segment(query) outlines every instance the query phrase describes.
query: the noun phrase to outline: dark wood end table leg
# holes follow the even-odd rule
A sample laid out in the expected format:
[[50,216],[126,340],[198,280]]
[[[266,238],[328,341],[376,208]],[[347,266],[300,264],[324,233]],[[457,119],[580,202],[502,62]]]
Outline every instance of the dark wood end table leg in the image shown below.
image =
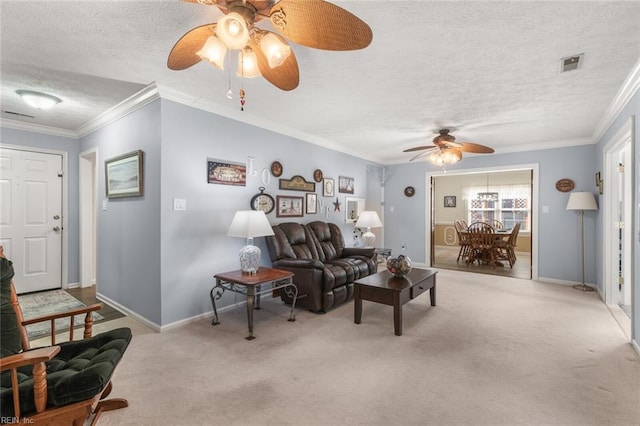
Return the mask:
[[402,335],[402,305],[400,302],[400,292],[394,292],[394,301],[393,305],[394,313],[394,329],[395,335],[400,336]]
[[354,290],[354,323],[359,324],[361,323],[362,309],[362,300],[360,294],[360,285],[356,284],[355,283]]
[[248,340],[252,340],[256,338],[253,335],[253,315],[255,296],[255,287],[250,284],[247,288],[247,309],[248,323],[249,335],[245,338]]
[[436,286],[435,275],[433,279],[434,280],[433,285],[433,286],[430,290],[430,298],[431,306],[436,306]]

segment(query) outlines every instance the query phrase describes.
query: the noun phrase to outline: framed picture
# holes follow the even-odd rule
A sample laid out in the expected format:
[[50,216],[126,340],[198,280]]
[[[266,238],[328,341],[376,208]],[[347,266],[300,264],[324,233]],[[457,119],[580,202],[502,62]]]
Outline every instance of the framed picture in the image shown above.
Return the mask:
[[144,187],[143,182],[143,151],[137,150],[105,161],[105,166],[106,198],[112,198],[143,196]]
[[444,196],[444,207],[456,207],[456,196]]
[[339,192],[342,193],[353,194],[354,192],[354,178],[351,177],[339,176]]
[[306,214],[316,214],[317,212],[317,194],[315,193],[307,193],[306,196],[305,210]]
[[246,186],[246,164],[230,162],[229,161],[207,158],[207,182],[211,184],[219,184],[239,186]]
[[360,214],[365,208],[365,199],[361,198],[345,197],[345,205],[346,203],[345,212],[345,223],[356,223],[358,218]]
[[276,217],[303,217],[303,206],[304,198],[295,196],[277,196],[277,208]]
[[328,197],[332,197],[335,195],[334,180],[335,179],[329,178],[324,178],[323,181],[323,196]]

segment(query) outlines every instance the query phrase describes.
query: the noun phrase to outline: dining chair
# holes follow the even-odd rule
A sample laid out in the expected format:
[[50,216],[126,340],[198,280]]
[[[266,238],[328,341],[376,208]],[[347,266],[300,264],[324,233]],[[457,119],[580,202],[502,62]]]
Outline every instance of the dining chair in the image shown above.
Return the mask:
[[467,232],[467,228],[466,223],[462,220],[454,220],[454,226],[458,237],[458,241],[460,248],[458,256],[456,262],[459,262],[462,257],[463,260],[468,257],[470,249],[469,238]]
[[497,261],[497,248],[495,244],[495,238],[494,229],[487,222],[475,222],[468,227],[467,234],[469,238],[470,250],[466,262],[467,266],[477,260],[480,264],[487,261],[495,269]]
[[512,268],[517,259],[516,256],[515,251],[517,244],[517,239],[521,225],[520,222],[516,223],[509,236],[507,240],[496,240],[496,244],[498,251],[498,259],[503,260],[507,260],[511,268]]
[[504,227],[503,223],[500,221],[496,219],[491,219],[493,220],[489,220],[486,222],[496,230],[503,229]]

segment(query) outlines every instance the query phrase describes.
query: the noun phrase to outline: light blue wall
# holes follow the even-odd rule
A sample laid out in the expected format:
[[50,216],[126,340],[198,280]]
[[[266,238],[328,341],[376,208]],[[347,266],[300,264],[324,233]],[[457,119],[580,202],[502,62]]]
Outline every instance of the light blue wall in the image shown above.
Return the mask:
[[[373,194],[368,195],[367,163],[363,160],[296,139],[166,100],[162,100],[162,192],[160,208],[161,213],[162,325],[211,311],[208,294],[214,283],[214,274],[239,268],[238,252],[246,240],[225,236],[235,211],[250,209],[249,202],[260,186],[266,186],[265,192],[275,197],[279,195],[305,196],[305,192],[279,190],[278,179],[272,176],[267,186],[262,183],[262,171],[277,160],[283,164],[283,179],[299,175],[312,182],[314,169],[321,169],[325,177],[338,179],[339,174],[355,178],[355,197],[368,198],[370,202],[379,204],[379,188],[369,189]],[[247,176],[247,186],[232,186],[207,183],[206,168],[207,157],[246,164],[248,156],[253,157],[257,176]],[[334,211],[333,203],[337,197],[323,198],[321,184],[316,184],[317,199],[332,208],[328,217],[323,214],[306,215],[302,218],[277,219],[275,210],[267,216],[272,224],[287,221],[307,223],[316,220],[330,221],[341,225],[347,242],[352,238],[353,225],[345,223],[344,208],[345,194],[336,194],[342,205],[341,212]],[[263,250],[262,264],[269,267],[270,261],[264,238],[255,239],[255,244]],[[173,211],[173,198],[186,199],[187,211]],[[226,294],[221,301],[221,306],[234,302],[234,294]]]
[[[598,142],[597,147],[597,157],[596,162],[598,170],[602,170],[602,166],[604,163],[604,148],[611,139],[629,119],[631,117],[635,117],[635,124],[633,133],[634,137],[634,141],[635,189],[635,194],[633,234],[634,238],[634,262],[633,303],[635,310],[635,320],[633,326],[633,338],[636,342],[640,342],[640,230],[640,119],[640,92],[636,92],[630,101]],[[598,259],[603,259],[603,253],[602,252],[604,247],[601,211],[598,212],[597,233]],[[597,273],[601,274],[600,268]],[[599,261],[598,266],[602,266]]]
[[[570,178],[576,183],[576,190],[594,190],[595,145],[507,154],[467,156],[449,170],[499,167],[526,164],[539,164],[539,210],[533,214],[538,214],[539,278],[581,282],[578,217],[575,212],[566,210],[568,195],[555,190],[555,182],[562,178]],[[425,243],[427,229],[425,221],[426,172],[439,170],[422,162],[387,167],[388,180],[385,187],[385,214],[388,224],[385,229],[385,242],[396,254],[405,243],[407,253],[414,261],[427,263]],[[590,283],[597,283],[595,240],[595,213],[585,212],[585,255],[586,259],[585,280]],[[416,196],[409,198],[404,196],[403,191],[408,184],[416,188]],[[543,206],[548,206],[549,213],[542,213]]]
[[32,148],[65,152],[67,156],[67,186],[64,190],[67,196],[67,228],[63,231],[67,231],[67,247],[68,251],[67,276],[68,283],[79,283],[79,159],[79,143],[77,139],[18,130],[1,127],[0,132],[0,143],[2,144],[22,146]]
[[[103,295],[156,324],[160,324],[161,318],[161,245],[160,199],[161,179],[160,101],[156,100],[113,123],[81,139],[81,151],[98,148],[98,179],[97,280],[98,293]],[[144,196],[107,200],[107,210],[102,209],[105,191],[104,160],[139,149],[144,151]]]

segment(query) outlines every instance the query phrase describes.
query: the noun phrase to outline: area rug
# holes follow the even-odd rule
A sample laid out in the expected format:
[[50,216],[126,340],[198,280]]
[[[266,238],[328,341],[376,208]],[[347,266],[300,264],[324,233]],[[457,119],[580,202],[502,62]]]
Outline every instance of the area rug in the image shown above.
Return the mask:
[[[44,315],[62,312],[86,306],[86,305],[63,290],[53,290],[49,291],[27,294],[18,296],[24,319],[28,319]],[[29,339],[37,338],[51,333],[51,325],[49,321],[39,323],[27,326],[27,331]],[[69,318],[60,318],[55,321],[56,332],[68,330],[70,321]],[[82,326],[84,323],[85,314],[74,317],[74,326]],[[95,312],[93,314],[94,322],[104,318]]]

